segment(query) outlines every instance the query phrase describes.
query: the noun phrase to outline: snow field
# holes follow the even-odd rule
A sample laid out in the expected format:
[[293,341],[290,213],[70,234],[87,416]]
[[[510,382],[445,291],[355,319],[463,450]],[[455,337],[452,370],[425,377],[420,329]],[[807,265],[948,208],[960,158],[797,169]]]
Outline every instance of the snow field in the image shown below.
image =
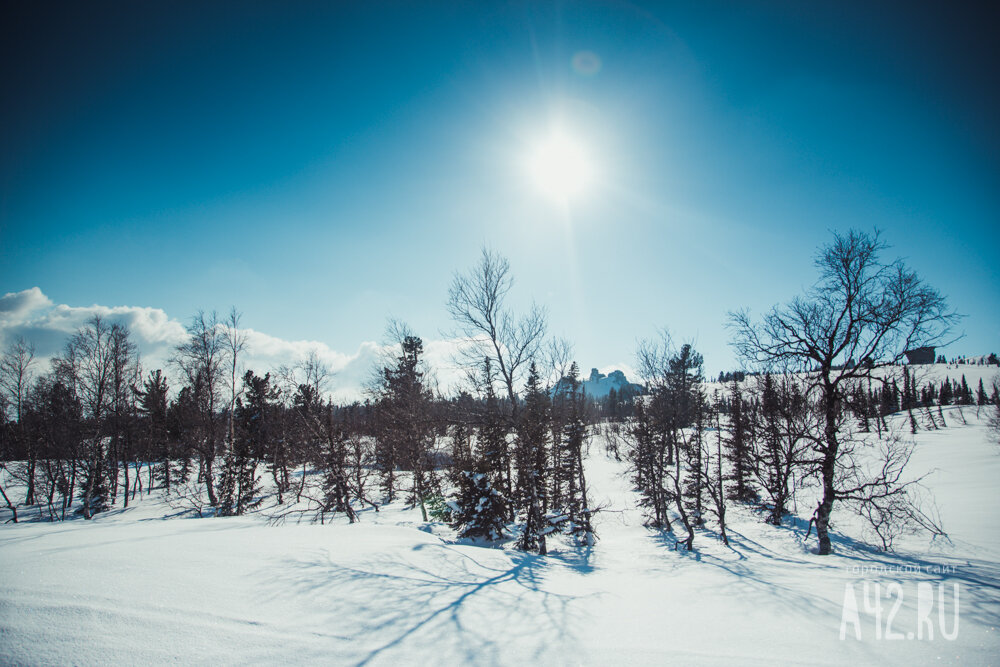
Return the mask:
[[[1000,455],[973,408],[964,408],[965,426],[953,406],[944,410],[949,428],[917,434],[911,474],[930,473],[924,482],[934,492],[952,543],[912,536],[901,541],[898,554],[884,554],[857,541],[862,525],[841,510],[835,512],[835,556],[815,556],[815,536],[803,540],[812,501],[800,497],[797,516],[776,529],[750,508],[729,508],[730,549],[716,539],[712,522],[696,536],[694,552],[675,549],[674,537],[645,529],[622,463],[605,455],[601,439],[591,441],[587,472],[592,504],[605,508],[595,519],[600,541],[590,550],[557,543],[548,558],[458,541],[446,525],[421,523],[420,512],[396,503],[376,513],[366,508],[355,526],[339,518],[326,525],[269,525],[260,515],[220,519],[164,518],[177,513],[156,492],[124,510],[113,510],[90,521],[5,525],[0,532],[0,664],[328,664],[363,665],[540,664],[998,664],[1000,648]],[[918,629],[918,584],[932,583],[934,640],[904,638]],[[861,641],[850,622],[840,639],[845,594],[852,584],[859,606]],[[874,619],[879,615],[883,631],[896,600],[885,593],[894,582],[902,595],[890,627],[904,639],[877,639]],[[954,641],[941,637],[938,610],[943,602],[946,632],[953,631],[952,586],[959,585],[959,629]],[[875,582],[881,587],[881,611],[864,606],[864,584],[873,604]]]

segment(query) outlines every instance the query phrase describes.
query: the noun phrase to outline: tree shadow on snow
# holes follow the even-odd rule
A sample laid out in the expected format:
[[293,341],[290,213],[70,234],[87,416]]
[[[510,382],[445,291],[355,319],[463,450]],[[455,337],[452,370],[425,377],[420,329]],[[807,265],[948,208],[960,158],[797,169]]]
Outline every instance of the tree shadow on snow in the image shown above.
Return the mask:
[[988,626],[996,626],[1000,621],[1000,563],[984,559],[927,556],[904,552],[885,552],[874,546],[834,531],[830,532],[834,553],[829,556],[820,556],[805,546],[809,524],[800,517],[786,517],[783,526],[767,526],[774,531],[775,545],[799,544],[799,554],[770,547],[731,527],[727,528],[730,546],[723,545],[717,532],[706,527],[698,530],[694,549],[689,553],[674,532],[655,531],[649,536],[664,549],[677,552],[680,562],[686,560],[705,564],[734,576],[723,584],[738,593],[754,594],[764,601],[821,619],[833,617],[839,622],[842,611],[842,598],[829,599],[808,589],[816,577],[839,577],[846,583],[881,582],[884,586],[895,581],[910,587],[905,594],[911,607],[915,599],[915,583],[925,582],[935,585],[960,584],[960,607],[962,616]]
[[511,652],[537,662],[557,647],[566,647],[576,615],[571,603],[580,596],[552,591],[545,581],[552,568],[567,567],[581,572],[590,556],[560,554],[544,557],[526,553],[479,549],[430,543],[389,554],[377,554],[362,563],[337,563],[325,551],[305,560],[290,560],[268,573],[277,594],[308,600],[325,627],[335,626],[351,640],[336,642],[336,655],[361,666],[380,661],[398,662],[405,657],[419,663],[431,656],[437,663],[493,663],[510,659]]

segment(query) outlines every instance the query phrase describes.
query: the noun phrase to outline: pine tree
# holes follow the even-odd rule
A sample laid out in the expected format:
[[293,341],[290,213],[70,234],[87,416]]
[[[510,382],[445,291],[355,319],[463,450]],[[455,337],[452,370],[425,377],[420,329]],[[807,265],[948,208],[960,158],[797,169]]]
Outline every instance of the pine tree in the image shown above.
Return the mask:
[[579,543],[591,545],[595,542],[591,519],[591,511],[588,505],[586,482],[583,466],[583,449],[587,435],[582,413],[584,397],[580,390],[579,369],[574,361],[565,380],[563,395],[566,422],[562,429],[561,440],[554,449],[559,449],[561,454],[558,458],[558,467],[553,470],[553,487],[560,489],[560,503],[554,504],[549,514],[549,523],[556,523],[559,530],[573,536]]
[[689,435],[684,444],[683,451],[687,465],[687,480],[684,486],[685,503],[691,518],[692,524],[699,527],[705,524],[705,501],[708,483],[706,472],[706,411],[707,407],[703,395],[698,391],[698,399],[694,406],[694,418]]
[[880,411],[883,417],[900,411],[900,394],[897,383],[894,381],[883,383],[881,392]]
[[[671,445],[674,468],[671,476],[675,506],[687,533],[685,545],[689,552],[693,547],[694,524],[688,512],[684,496],[684,473],[681,466],[682,449],[691,449],[684,437],[684,429],[695,424],[699,407],[704,399],[699,386],[702,380],[703,357],[689,344],[683,344],[678,352],[667,360],[667,371],[661,391],[661,406],[665,409],[661,416],[665,423]],[[703,481],[700,470],[696,474],[693,491],[700,500]],[[692,494],[692,487],[687,485],[688,494]],[[697,459],[700,464],[700,451]]]
[[947,378],[942,381],[938,394],[938,405],[940,406],[951,405],[954,398],[954,392],[950,381]]
[[730,394],[729,435],[724,441],[727,459],[730,463],[732,471],[728,479],[734,483],[729,486],[729,498],[735,501],[749,503],[755,502],[760,498],[752,485],[754,474],[754,461],[753,442],[751,436],[751,420],[739,383],[734,380],[731,385]]
[[478,538],[494,541],[503,538],[507,511],[507,501],[499,491],[494,488],[489,475],[483,470],[484,466],[481,462],[475,469],[459,471],[457,489],[452,502],[453,511],[451,525],[458,530],[461,537]]
[[[472,438],[472,430],[470,424],[462,419],[456,418],[450,429],[451,449],[450,453],[451,461],[451,469],[455,472],[471,470],[473,466],[473,453],[471,444]],[[457,479],[452,481],[457,483]]]
[[166,379],[160,370],[149,374],[139,394],[139,410],[144,422],[144,436],[147,451],[155,462],[154,480],[169,494],[171,486],[171,462],[168,435],[168,387]]
[[508,521],[513,519],[513,479],[512,460],[508,438],[508,422],[501,410],[500,403],[494,391],[491,364],[488,358],[484,360],[485,394],[478,430],[477,445],[478,456],[483,462],[485,472],[490,478],[491,487],[497,489],[506,504],[505,517]]
[[665,438],[657,434],[650,411],[645,400],[641,398],[635,401],[634,415],[629,432],[631,443],[627,456],[631,465],[633,486],[640,494],[639,506],[647,508],[649,515],[647,526],[671,531],[671,527],[667,508],[671,498],[665,484],[666,454]]
[[609,421],[616,422],[621,421],[621,400],[618,392],[612,387],[609,391],[606,400],[606,415]]
[[110,503],[110,497],[107,479],[107,438],[97,438],[92,445],[92,455],[86,465],[80,487],[81,493],[80,497],[84,504],[81,510],[86,516],[95,514],[108,510]]
[[322,412],[319,431],[323,439],[322,453],[323,485],[323,512],[344,512],[352,525],[356,519],[356,515],[351,505],[351,492],[347,470],[347,445],[350,435],[349,425],[343,411],[335,412],[333,405],[327,402]]
[[964,374],[962,374],[957,394],[959,399],[955,402],[960,405],[973,405],[973,397],[971,389],[968,384]]
[[760,407],[756,414],[758,422],[754,429],[760,440],[758,466],[756,470],[763,491],[771,501],[771,507],[767,522],[779,526],[794,492],[795,473],[807,462],[809,405],[797,382],[788,376],[773,376],[769,374],[764,376],[761,388]]
[[529,369],[524,406],[519,418],[516,460],[519,495],[525,520],[519,548],[528,551],[535,551],[543,555],[547,553],[546,536],[549,530],[543,515],[544,491],[546,487],[545,470],[548,457],[548,437],[550,432],[549,413],[549,400],[542,388],[536,365],[532,363]]
[[411,507],[420,506],[424,521],[428,520],[425,499],[436,485],[431,458],[436,432],[431,409],[432,393],[425,383],[422,365],[423,344],[421,338],[406,334],[400,342],[400,353],[393,368],[384,368],[377,403],[381,418],[379,427],[380,461],[383,472],[383,487],[388,498],[392,497],[395,477],[394,469],[398,466],[411,471],[412,484],[408,494],[408,501]]
[[494,390],[494,376],[490,359],[485,357],[483,365],[483,384],[485,393],[478,435],[478,448],[483,458],[492,482],[510,502],[513,498],[513,464],[508,437],[508,421],[503,413],[500,402]]
[[916,391],[911,373],[908,368],[904,368],[903,385],[901,403],[901,408],[908,411],[917,406]]
[[235,406],[234,429],[232,445],[224,458],[219,484],[219,513],[223,515],[240,515],[259,506],[262,501],[260,479],[257,474],[258,463],[265,453],[269,444],[278,439],[274,424],[280,392],[270,384],[270,374],[260,377],[248,370],[243,378],[245,396],[237,398]]
[[868,402],[868,396],[863,387],[859,383],[853,390],[851,398],[851,407],[855,415],[860,420],[861,432],[866,433],[871,432],[869,417],[870,413],[870,408]]

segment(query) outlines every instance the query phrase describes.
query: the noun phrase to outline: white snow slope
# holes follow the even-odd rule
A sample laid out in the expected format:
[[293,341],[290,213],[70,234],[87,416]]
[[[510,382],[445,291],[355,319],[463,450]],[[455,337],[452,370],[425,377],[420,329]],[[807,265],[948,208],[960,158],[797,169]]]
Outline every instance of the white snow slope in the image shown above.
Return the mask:
[[[790,518],[786,527],[768,526],[750,509],[729,510],[731,549],[723,546],[711,528],[698,532],[693,553],[674,549],[674,536],[645,529],[621,463],[605,455],[602,441],[593,440],[587,470],[593,501],[605,508],[597,517],[598,544],[589,550],[560,544],[546,557],[457,542],[447,526],[420,523],[419,511],[393,506],[376,513],[366,509],[357,525],[269,525],[261,516],[221,519],[167,518],[173,511],[155,493],[125,510],[114,510],[89,521],[8,524],[0,529],[0,664],[374,664],[681,664],[769,665],[774,664],[1000,664],[1000,452],[971,407],[964,410],[968,426],[948,407],[948,429],[918,433],[913,472],[933,471],[926,483],[935,493],[952,544],[912,536],[894,556],[857,542],[861,527],[840,508],[834,556],[814,555],[815,537],[804,540],[805,520]],[[861,640],[849,621],[841,638],[845,591],[855,587]],[[930,613],[918,623],[918,583],[933,583]],[[880,583],[881,612],[865,606],[864,583],[874,604],[874,583]],[[953,613],[954,586],[959,588],[957,635]],[[800,516],[812,512],[799,502]],[[906,639],[919,629],[923,638]]]

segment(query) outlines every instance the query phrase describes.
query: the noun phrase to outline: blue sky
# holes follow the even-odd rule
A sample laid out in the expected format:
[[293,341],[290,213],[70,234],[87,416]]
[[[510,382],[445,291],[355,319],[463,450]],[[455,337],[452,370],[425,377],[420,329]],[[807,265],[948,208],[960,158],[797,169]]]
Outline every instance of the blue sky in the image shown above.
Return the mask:
[[[388,316],[405,320],[424,339],[442,339],[450,326],[443,302],[452,273],[470,267],[484,242],[509,257],[516,277],[515,302],[547,305],[552,332],[570,338],[583,367],[631,364],[636,341],[663,327],[702,350],[710,373],[736,366],[723,324],[728,310],[748,306],[757,312],[793,296],[815,278],[811,255],[833,230],[880,228],[892,247],[965,314],[964,339],[944,350],[951,356],[1000,350],[1000,242],[1000,140],[998,132],[996,9],[883,3],[239,3],[6,3],[0,30],[0,294],[39,287],[54,304],[152,307],[182,321],[199,309],[242,309],[246,325],[280,339],[320,341],[347,354],[380,337]],[[587,150],[598,177],[564,207],[543,196],[526,175],[525,158],[554,124],[567,128]],[[601,66],[581,73],[572,63],[579,52],[595,54]]]

